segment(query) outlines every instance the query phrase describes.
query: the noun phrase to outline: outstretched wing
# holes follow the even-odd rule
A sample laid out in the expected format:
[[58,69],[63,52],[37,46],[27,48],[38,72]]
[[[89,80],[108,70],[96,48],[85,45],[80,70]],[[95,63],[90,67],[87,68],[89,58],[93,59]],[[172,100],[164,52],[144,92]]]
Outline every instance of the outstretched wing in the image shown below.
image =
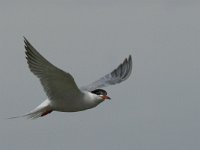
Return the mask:
[[127,60],[127,58],[115,69],[110,73],[102,77],[96,81],[86,86],[81,87],[81,90],[92,91],[99,88],[105,87],[107,86],[116,84],[126,80],[130,75],[132,70],[132,58],[130,54]]
[[31,45],[28,40],[24,37],[24,40],[26,52],[25,51],[26,55],[27,62],[31,71],[32,72],[39,78],[44,89],[46,93],[50,100],[60,100],[65,99],[66,96],[70,94],[76,94],[80,91],[77,86],[72,76],[68,73],[67,73],[60,69],[55,66],[48,61]]

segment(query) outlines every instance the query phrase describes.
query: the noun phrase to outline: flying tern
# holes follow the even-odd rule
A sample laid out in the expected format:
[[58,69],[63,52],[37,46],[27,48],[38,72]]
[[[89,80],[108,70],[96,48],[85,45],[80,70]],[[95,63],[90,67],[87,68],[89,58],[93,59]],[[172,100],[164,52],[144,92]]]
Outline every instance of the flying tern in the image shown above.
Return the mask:
[[53,111],[68,112],[74,112],[86,110],[95,107],[102,102],[110,98],[105,90],[100,88],[120,83],[125,80],[130,76],[132,69],[132,60],[131,55],[127,58],[115,69],[111,72],[102,77],[94,82],[85,86],[79,88],[76,84],[73,77],[68,73],[58,68],[51,63],[40,54],[31,44],[28,40],[24,37],[26,59],[31,72],[38,77],[48,98],[44,101],[38,106],[34,109],[28,113],[24,115],[10,118],[27,117],[33,119],[45,116]]

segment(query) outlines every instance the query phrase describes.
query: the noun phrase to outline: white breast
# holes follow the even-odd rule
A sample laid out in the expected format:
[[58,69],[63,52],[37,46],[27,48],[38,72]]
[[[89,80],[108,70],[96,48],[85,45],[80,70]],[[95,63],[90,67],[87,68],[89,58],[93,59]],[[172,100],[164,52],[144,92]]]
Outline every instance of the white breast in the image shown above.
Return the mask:
[[52,108],[57,111],[66,112],[75,112],[84,110],[89,109],[95,107],[103,101],[99,96],[90,92],[84,91],[83,90],[82,94],[71,97],[67,97],[67,99],[65,100],[57,100],[52,101]]

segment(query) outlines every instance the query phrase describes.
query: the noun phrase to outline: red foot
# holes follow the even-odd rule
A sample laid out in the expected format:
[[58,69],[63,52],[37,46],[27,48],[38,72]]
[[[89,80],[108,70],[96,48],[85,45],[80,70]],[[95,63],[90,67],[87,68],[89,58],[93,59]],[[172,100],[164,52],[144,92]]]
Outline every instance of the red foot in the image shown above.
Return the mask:
[[52,110],[49,110],[45,112],[40,116],[42,117],[52,112]]

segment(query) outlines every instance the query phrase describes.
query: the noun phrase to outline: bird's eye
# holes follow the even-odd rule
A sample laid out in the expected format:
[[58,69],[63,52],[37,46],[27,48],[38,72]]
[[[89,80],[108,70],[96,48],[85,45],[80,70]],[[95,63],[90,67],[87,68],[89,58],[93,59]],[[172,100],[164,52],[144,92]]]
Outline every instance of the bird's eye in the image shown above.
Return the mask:
[[104,90],[101,89],[97,89],[91,92],[97,95],[107,95],[107,92]]

